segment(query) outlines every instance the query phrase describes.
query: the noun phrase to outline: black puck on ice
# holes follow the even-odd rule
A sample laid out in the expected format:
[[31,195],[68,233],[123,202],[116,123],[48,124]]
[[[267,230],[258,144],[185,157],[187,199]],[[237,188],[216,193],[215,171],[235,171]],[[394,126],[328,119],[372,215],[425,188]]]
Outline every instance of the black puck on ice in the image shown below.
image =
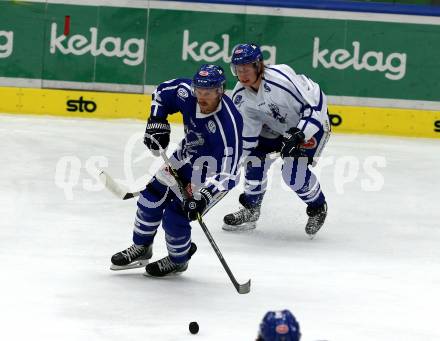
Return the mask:
[[190,322],[189,326],[189,330],[191,333],[192,334],[197,334],[199,330],[199,326],[198,323],[193,321],[194,322]]

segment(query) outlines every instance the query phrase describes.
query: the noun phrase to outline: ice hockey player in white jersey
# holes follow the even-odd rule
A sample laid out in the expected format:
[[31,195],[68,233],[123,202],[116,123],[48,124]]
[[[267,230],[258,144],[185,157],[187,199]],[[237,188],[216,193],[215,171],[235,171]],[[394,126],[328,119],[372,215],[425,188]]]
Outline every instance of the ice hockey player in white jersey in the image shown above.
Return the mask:
[[[244,193],[240,194],[239,201],[243,207],[238,211],[225,216],[223,229],[229,231],[246,230],[255,228],[260,215],[260,209],[267,184],[267,173],[276,158],[267,156],[279,152],[283,159],[282,174],[285,182],[307,206],[306,211],[308,218],[305,230],[308,235],[313,237],[323,225],[327,214],[327,203],[317,178],[310,169],[317,161],[329,137],[330,129],[326,97],[318,85],[306,76],[296,74],[288,65],[265,65],[260,47],[254,44],[240,44],[233,49],[231,60],[231,71],[239,79],[232,93],[232,100],[243,116],[244,121],[243,142],[243,155],[248,157],[244,164],[246,168]],[[289,205],[284,203],[283,208],[288,209]]]

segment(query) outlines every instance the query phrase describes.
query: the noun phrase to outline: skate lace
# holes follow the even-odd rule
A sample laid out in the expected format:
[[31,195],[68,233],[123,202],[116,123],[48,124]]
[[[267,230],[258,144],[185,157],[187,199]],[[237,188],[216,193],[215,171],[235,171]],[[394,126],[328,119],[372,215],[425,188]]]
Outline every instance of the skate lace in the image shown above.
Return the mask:
[[309,234],[314,234],[319,230],[321,226],[320,226],[321,224],[319,216],[313,216],[315,217],[310,217],[306,226],[306,232]]
[[314,225],[313,226],[318,223],[319,223],[320,219],[320,216],[318,215],[313,216],[309,217],[309,221],[310,225]]
[[306,227],[306,231],[309,233],[316,233],[320,228],[323,222],[324,217],[325,219],[325,214],[324,212],[321,212],[309,217]]
[[130,261],[135,258],[139,256],[142,252],[144,248],[138,246],[134,244],[128,248],[125,252],[125,254]]
[[165,257],[165,258],[159,261],[158,264],[160,271],[169,271],[174,270],[174,269],[176,265],[175,263],[171,261],[169,257]]
[[234,218],[237,219],[245,219],[243,220],[249,219],[252,215],[252,211],[250,209],[244,208],[242,208],[238,211],[233,213]]

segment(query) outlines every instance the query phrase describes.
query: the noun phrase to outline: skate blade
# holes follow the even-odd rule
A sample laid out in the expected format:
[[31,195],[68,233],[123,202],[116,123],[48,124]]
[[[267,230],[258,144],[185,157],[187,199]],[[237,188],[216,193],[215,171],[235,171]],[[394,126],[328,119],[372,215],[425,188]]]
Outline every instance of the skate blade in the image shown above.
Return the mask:
[[312,240],[315,238],[316,234],[317,233],[313,234],[307,234],[307,235],[311,241]]
[[144,267],[149,263],[149,260],[140,260],[142,261],[137,261],[129,264],[125,266],[120,266],[112,264],[110,267],[110,270],[116,271],[134,269]]
[[145,271],[143,274],[143,276],[150,278],[164,279],[167,278],[178,277],[182,275],[186,270],[182,271],[176,272],[173,272],[163,276],[154,276]]
[[256,222],[249,222],[251,223],[246,223],[238,225],[232,225],[224,224],[222,227],[223,230],[230,232],[241,232],[251,230],[256,228]]

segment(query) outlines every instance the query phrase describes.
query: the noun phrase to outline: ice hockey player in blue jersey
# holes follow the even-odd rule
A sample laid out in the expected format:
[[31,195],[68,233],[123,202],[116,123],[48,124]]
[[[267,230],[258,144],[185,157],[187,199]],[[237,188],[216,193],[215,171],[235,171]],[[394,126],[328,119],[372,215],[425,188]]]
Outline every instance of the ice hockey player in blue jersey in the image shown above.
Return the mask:
[[[310,169],[317,161],[329,137],[330,129],[326,97],[317,84],[304,75],[297,75],[288,65],[264,65],[261,49],[256,44],[240,44],[233,49],[231,60],[231,71],[239,79],[232,93],[232,100],[242,114],[244,119],[243,146],[243,155],[253,162],[246,161],[245,189],[238,199],[243,208],[236,212],[225,216],[223,229],[230,231],[253,229],[260,215],[260,209],[267,184],[267,172],[276,158],[267,156],[279,152],[283,159],[282,174],[285,182],[307,206],[306,211],[308,218],[305,230],[312,238],[322,226],[327,214],[327,204],[317,178]],[[282,209],[287,209],[286,203]]]
[[[166,149],[170,141],[170,125],[167,120],[168,115],[181,111],[183,118],[185,135],[179,146],[170,158],[172,165],[186,189],[192,196],[188,199],[183,198],[173,178],[165,165],[160,169],[140,194],[137,204],[133,235],[133,244],[125,250],[117,253],[112,258],[111,270],[121,270],[146,266],[146,275],[160,277],[187,270],[189,258],[196,252],[196,245],[191,242],[191,230],[190,221],[196,220],[198,214],[204,214],[218,202],[238,181],[239,162],[242,154],[242,136],[243,122],[242,117],[230,99],[224,94],[225,76],[222,68],[215,65],[202,65],[192,79],[174,79],[160,84],[152,95],[151,113],[146,128],[144,143],[157,156],[159,149]],[[160,223],[164,229],[168,256],[151,263],[153,241]]]

